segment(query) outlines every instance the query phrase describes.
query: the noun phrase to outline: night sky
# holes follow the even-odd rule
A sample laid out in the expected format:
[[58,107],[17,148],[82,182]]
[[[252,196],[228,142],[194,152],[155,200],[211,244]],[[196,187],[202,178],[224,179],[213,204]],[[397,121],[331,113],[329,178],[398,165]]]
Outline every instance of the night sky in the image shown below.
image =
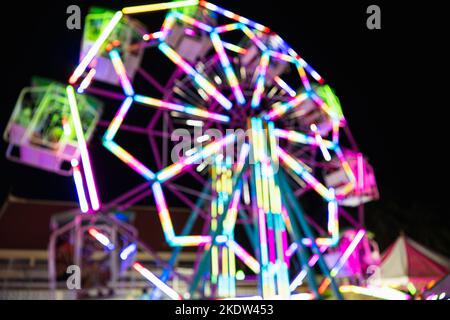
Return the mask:
[[[448,136],[447,97],[447,80],[443,81],[444,67],[448,67],[448,49],[441,48],[448,39],[444,34],[447,29],[441,4],[431,4],[426,8],[410,1],[382,1],[270,1],[230,0],[213,2],[270,27],[295,48],[327,81],[336,91],[340,99],[351,130],[362,152],[367,155],[375,169],[381,197],[380,201],[367,205],[367,226],[376,234],[382,248],[394,240],[400,230],[420,242],[450,256],[450,243],[447,176],[448,144],[441,139]],[[43,76],[64,82],[77,64],[82,31],[66,29],[66,7],[71,4],[78,4],[85,14],[90,5],[95,5],[115,9],[143,2],[135,1],[60,1],[11,2],[0,21],[2,33],[2,84],[0,92],[0,132],[4,130],[20,91],[23,87],[28,86],[33,75]],[[0,202],[10,193],[22,197],[69,200],[76,200],[71,180],[24,166],[10,163],[1,155]],[[382,11],[382,30],[371,31],[366,28],[366,7],[371,4],[378,4]],[[100,139],[97,135],[94,139],[94,163],[102,162],[105,151],[98,147]],[[110,185],[106,191],[113,195],[119,193]],[[4,156],[6,145],[2,140],[0,152]]]

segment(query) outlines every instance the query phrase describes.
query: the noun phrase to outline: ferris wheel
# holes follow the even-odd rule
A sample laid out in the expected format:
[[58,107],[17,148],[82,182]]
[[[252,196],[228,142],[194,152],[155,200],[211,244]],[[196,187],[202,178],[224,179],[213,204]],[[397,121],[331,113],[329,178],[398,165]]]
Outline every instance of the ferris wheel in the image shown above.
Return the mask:
[[[67,85],[42,81],[22,93],[5,134],[10,159],[57,173],[73,175],[83,218],[86,235],[97,239],[109,251],[117,251],[116,260],[121,262],[121,269],[134,268],[160,290],[153,291],[152,298],[161,298],[161,292],[172,299],[205,297],[228,298],[240,297],[238,265],[256,277],[258,290],[253,294],[264,299],[319,298],[329,286],[337,298],[341,298],[336,280],[357,247],[368,241],[363,226],[363,204],[379,198],[373,169],[354,141],[335,92],[316,71],[280,36],[265,26],[205,1],[186,0],[124,8],[116,12],[94,7],[86,18],[79,64],[71,75]],[[165,242],[174,249],[170,259],[162,263],[162,272],[159,276],[137,261],[134,254],[142,244],[134,231],[126,226],[103,230],[90,224],[97,214],[105,225],[117,223],[103,214],[114,208],[125,210],[148,196],[156,206]],[[123,169],[142,177],[142,183],[114,199],[101,199],[101,185],[97,185],[88,145],[97,127],[105,127],[102,143],[105,149],[123,162]],[[186,279],[186,293],[178,292],[168,284],[176,271],[176,257],[184,246],[198,248],[192,275]],[[188,208],[192,212],[182,231],[176,230],[174,208]],[[343,225],[355,230],[344,246],[340,245]],[[304,202],[317,203],[314,214],[304,209]],[[202,221],[203,229],[200,234],[193,234],[193,224]],[[295,291],[305,281],[310,291],[305,295]],[[315,274],[318,270],[324,277],[318,284]],[[151,30],[157,20],[162,19],[162,26]],[[326,257],[327,252],[336,253],[334,259]]]

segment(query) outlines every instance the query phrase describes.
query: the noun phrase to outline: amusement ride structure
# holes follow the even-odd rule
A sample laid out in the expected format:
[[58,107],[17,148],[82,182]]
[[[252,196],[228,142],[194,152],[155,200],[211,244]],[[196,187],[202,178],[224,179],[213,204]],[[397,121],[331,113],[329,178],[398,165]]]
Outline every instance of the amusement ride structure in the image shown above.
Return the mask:
[[[205,1],[188,0],[128,7],[116,12],[93,7],[86,19],[79,63],[66,84],[36,78],[21,94],[5,133],[9,146],[6,154],[9,159],[59,174],[73,176],[80,209],[64,223],[55,223],[49,246],[49,279],[53,290],[58,284],[56,273],[56,248],[61,242],[73,245],[73,255],[68,264],[85,265],[86,256],[100,247],[107,255],[108,277],[104,283],[115,284],[126,270],[134,269],[152,284],[151,299],[240,298],[239,283],[244,280],[243,272],[255,275],[257,285],[250,296],[266,299],[321,299],[328,291],[341,300],[340,280],[345,277],[352,285],[364,285],[370,269],[379,262],[377,247],[364,230],[364,204],[379,198],[373,170],[353,139],[334,91],[314,69],[278,35],[267,27]],[[110,213],[117,209],[125,210],[148,196],[155,203],[166,243],[173,249],[169,259],[157,259],[161,272],[157,273],[136,258],[139,249],[154,253],[149,244],[141,242],[135,228]],[[88,146],[98,127],[107,127],[102,139],[103,148],[123,162],[123,170],[142,176],[142,183],[114,199],[101,199],[102,185],[96,183],[96,174]],[[190,275],[180,274],[176,267],[177,258],[184,247],[195,247],[197,258]],[[178,218],[174,211],[177,207],[188,208],[191,212],[182,230],[175,230],[173,222]],[[155,21],[164,13],[162,27],[154,31],[141,21]],[[185,283],[185,292],[179,292],[172,287],[174,277]],[[147,145],[133,146],[135,135],[146,137]],[[203,228],[201,234],[194,234],[193,225],[201,221]],[[314,203],[314,212],[306,211],[304,203]],[[107,110],[113,110],[114,116],[108,120]]]

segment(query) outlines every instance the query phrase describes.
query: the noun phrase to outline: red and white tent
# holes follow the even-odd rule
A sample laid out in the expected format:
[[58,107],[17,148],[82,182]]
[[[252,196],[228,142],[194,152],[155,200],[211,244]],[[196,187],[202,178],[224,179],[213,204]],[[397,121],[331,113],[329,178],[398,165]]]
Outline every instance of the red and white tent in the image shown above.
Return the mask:
[[450,259],[438,254],[409,238],[401,234],[398,239],[384,252],[381,259],[380,272],[377,280],[381,285],[398,286],[405,286],[411,283],[418,289],[422,289],[432,281],[438,281],[447,275],[450,271]]

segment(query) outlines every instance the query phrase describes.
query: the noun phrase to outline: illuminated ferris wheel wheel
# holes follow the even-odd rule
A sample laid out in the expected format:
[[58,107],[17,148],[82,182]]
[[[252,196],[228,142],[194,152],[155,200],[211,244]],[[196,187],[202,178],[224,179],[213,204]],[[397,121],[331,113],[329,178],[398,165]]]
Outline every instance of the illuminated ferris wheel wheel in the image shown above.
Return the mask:
[[[243,295],[239,288],[243,270],[257,278],[257,291],[245,294],[265,298],[319,298],[329,286],[337,298],[341,297],[336,281],[342,271],[362,277],[372,257],[362,220],[364,203],[379,198],[373,170],[354,142],[335,92],[313,68],[275,32],[262,25],[205,1],[188,0],[123,8],[116,12],[94,7],[87,16],[79,64],[69,79],[69,86],[44,83],[26,90],[21,97],[5,134],[10,144],[8,156],[12,159],[55,172],[73,175],[82,213],[100,216],[113,208],[125,209],[147,197],[153,198],[166,242],[174,250],[170,260],[162,263],[162,273],[157,275],[135,259],[140,245],[134,232],[122,226],[113,232],[90,226],[86,232],[110,250],[120,252],[121,270],[132,267],[157,287],[151,297],[160,298],[162,292],[172,299],[206,297],[231,298]],[[143,183],[113,200],[101,201],[101,185],[97,185],[88,146],[95,127],[106,127],[102,140],[104,147],[124,163],[124,169],[140,174]],[[186,278],[186,292],[179,292],[168,284],[176,272],[176,257],[183,247],[198,247],[192,274]],[[177,217],[172,208],[187,207],[191,213],[182,231],[175,230],[174,223]],[[303,202],[316,203],[317,211],[313,214],[304,210]],[[198,220],[203,222],[203,232],[194,235],[193,226]],[[309,293],[298,293],[297,289],[304,282],[308,283]],[[158,18],[163,18],[162,27],[150,30]],[[354,231],[343,234],[341,225],[347,225]],[[137,144],[137,136],[146,137],[146,144]],[[321,283],[316,282],[317,270],[323,275]],[[349,258],[359,262],[348,268]],[[29,94],[29,105],[24,103]]]

